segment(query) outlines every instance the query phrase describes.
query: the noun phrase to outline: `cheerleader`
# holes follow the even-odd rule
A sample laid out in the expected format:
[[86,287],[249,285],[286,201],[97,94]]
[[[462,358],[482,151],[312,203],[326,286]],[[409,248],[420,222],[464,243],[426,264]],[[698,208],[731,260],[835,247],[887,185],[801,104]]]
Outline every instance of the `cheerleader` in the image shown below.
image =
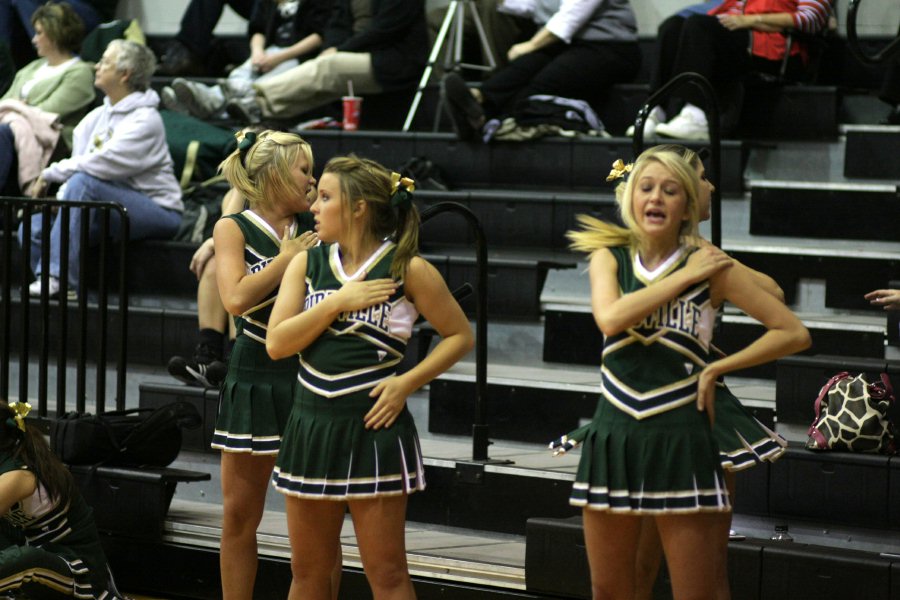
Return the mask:
[[[353,157],[337,157],[327,163],[319,183],[317,199],[311,207],[321,245],[298,255],[288,267],[270,321],[267,349],[274,360],[301,352],[298,390],[273,477],[273,485],[285,495],[294,577],[289,599],[328,599],[328,568],[340,547],[340,532],[348,506],[351,513],[364,569],[376,600],[415,598],[406,563],[404,531],[407,496],[425,487],[421,450],[415,426],[406,404],[407,397],[458,361],[474,344],[469,322],[436,269],[417,254],[419,214],[412,203],[413,182],[385,170],[378,163]],[[442,339],[423,361],[401,375],[395,374],[418,314],[425,316]]]
[[[574,249],[589,253],[593,318],[606,338],[601,360],[602,392],[593,421],[587,431],[570,503],[582,507],[594,598],[634,598],[635,562],[642,515],[652,515],[662,542],[676,598],[714,598],[717,549],[712,539],[723,514],[731,510],[712,427],[716,381],[725,373],[757,365],[806,348],[810,342],[808,332],[784,304],[758,286],[747,269],[737,268],[728,256],[697,238],[699,212],[697,171],[676,151],[651,148],[641,155],[616,193],[625,229],[588,217],[579,217],[583,229],[568,233]],[[763,324],[767,331],[749,346],[729,356],[712,360],[710,341],[716,310],[727,300]]]

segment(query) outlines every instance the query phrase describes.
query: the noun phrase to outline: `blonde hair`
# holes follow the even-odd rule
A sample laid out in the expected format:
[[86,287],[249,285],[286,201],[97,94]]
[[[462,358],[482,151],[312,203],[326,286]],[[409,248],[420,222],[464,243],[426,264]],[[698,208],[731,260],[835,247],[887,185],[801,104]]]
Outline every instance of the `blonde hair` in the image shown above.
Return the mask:
[[352,208],[352,203],[361,200],[366,202],[368,209],[367,230],[364,234],[376,240],[383,240],[390,237],[398,244],[391,266],[391,276],[399,280],[404,276],[410,260],[418,254],[419,212],[411,201],[392,204],[394,192],[391,173],[376,161],[350,156],[332,158],[325,166],[323,174],[330,173],[338,177],[344,205],[348,210]]
[[695,162],[700,162],[695,152],[676,145],[664,145],[650,148],[643,152],[635,162],[628,178],[616,187],[616,197],[618,212],[624,227],[617,225],[586,215],[579,215],[575,218],[582,227],[578,230],[572,230],[566,233],[573,250],[590,254],[602,248],[627,245],[638,249],[641,244],[641,233],[634,219],[631,201],[636,183],[647,166],[653,163],[660,164],[672,173],[683,189],[687,200],[687,219],[682,223],[679,233],[679,240],[683,243],[698,244],[698,232],[699,212],[698,197],[699,181]]
[[248,128],[235,134],[240,146],[219,164],[219,169],[230,185],[241,193],[251,208],[270,209],[280,201],[299,196],[307,197],[307,189],[299,189],[291,170],[302,154],[308,162],[308,173],[312,173],[314,166],[312,148],[302,137],[296,134],[263,129],[259,134]]

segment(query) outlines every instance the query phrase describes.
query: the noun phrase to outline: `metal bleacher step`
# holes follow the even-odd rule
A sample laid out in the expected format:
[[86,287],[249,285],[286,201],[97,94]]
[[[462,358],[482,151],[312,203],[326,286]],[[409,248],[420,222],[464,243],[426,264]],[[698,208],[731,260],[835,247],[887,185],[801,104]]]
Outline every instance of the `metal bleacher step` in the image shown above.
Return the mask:
[[[432,160],[440,170],[447,185],[452,189],[550,189],[595,192],[600,189],[613,189],[604,181],[610,166],[617,159],[628,160],[632,155],[632,139],[623,137],[603,138],[582,137],[574,138],[543,138],[526,143],[508,142],[477,144],[461,142],[451,133],[371,131],[351,132],[312,130],[302,132],[314,149],[317,164],[322,164],[333,156],[352,153],[377,160],[388,167],[396,169],[411,157],[420,156]],[[722,191],[733,195],[743,189],[744,144],[739,141],[727,140],[722,142]],[[700,148],[704,143],[686,142],[690,147]]]
[[841,130],[846,139],[843,175],[848,178],[861,178],[900,181],[900,163],[890,158],[900,155],[900,127],[883,125],[844,125]]

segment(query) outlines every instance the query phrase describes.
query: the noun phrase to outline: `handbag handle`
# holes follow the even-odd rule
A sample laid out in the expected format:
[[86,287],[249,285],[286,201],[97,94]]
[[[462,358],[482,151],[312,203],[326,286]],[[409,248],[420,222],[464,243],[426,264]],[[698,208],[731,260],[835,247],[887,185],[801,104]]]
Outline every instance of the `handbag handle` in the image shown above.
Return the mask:
[[817,429],[816,425],[819,421],[821,412],[822,403],[828,392],[838,381],[849,377],[849,373],[846,370],[831,377],[821,389],[818,396],[815,401],[814,406],[815,417],[806,434],[814,439],[818,448],[823,449],[827,449],[827,442],[823,434]]

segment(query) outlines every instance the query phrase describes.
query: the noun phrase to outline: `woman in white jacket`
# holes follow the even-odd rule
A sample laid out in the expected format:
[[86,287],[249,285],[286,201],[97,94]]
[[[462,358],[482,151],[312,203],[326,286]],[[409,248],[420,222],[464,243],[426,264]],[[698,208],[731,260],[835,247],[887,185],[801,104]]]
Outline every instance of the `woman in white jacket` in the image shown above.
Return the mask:
[[[180,224],[183,207],[180,187],[174,175],[173,163],[168,148],[164,126],[158,111],[159,97],[149,86],[155,63],[154,53],[144,46],[126,40],[113,40],[96,66],[95,86],[106,94],[103,105],[90,112],[75,128],[72,157],[52,164],[43,171],[38,183],[32,187],[32,196],[41,196],[49,183],[62,183],[57,199],[75,201],[117,202],[126,208],[130,226],[128,239],[171,238]],[[69,224],[68,287],[70,297],[77,291],[82,210],[73,208]],[[56,218],[51,231],[49,294],[59,293],[61,222]],[[31,267],[36,276],[41,274],[41,215],[32,219],[31,245]],[[111,233],[115,238],[119,235],[118,214],[112,212]],[[42,281],[39,277],[29,288],[32,295],[40,295]],[[90,211],[92,236],[98,229],[93,219],[100,211]]]

